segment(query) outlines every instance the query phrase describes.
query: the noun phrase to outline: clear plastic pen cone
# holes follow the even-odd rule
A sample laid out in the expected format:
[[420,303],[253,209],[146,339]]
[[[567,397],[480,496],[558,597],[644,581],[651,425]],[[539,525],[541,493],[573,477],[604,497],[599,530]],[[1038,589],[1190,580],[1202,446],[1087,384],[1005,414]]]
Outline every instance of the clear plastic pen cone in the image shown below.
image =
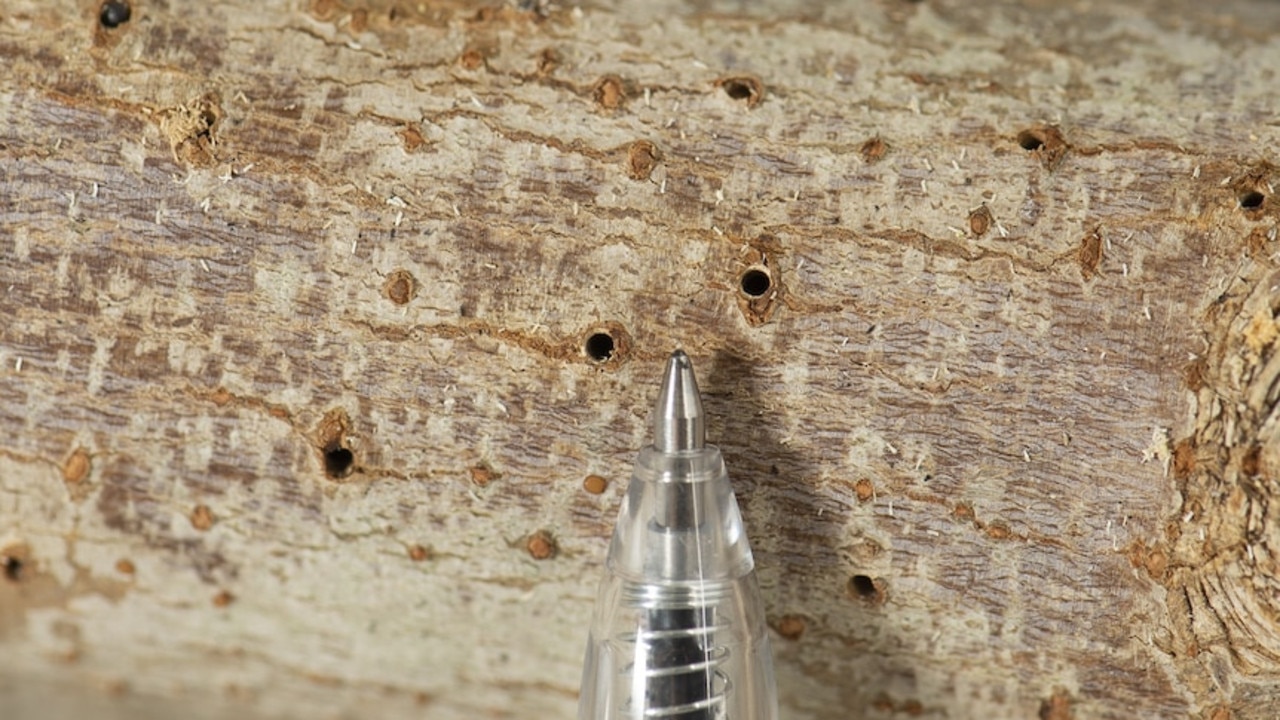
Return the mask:
[[650,447],[641,454],[610,545],[606,573],[595,608],[585,662],[578,720],[776,720],[776,703],[771,656],[752,558],[737,505],[718,449],[708,446],[689,451],[665,453]]

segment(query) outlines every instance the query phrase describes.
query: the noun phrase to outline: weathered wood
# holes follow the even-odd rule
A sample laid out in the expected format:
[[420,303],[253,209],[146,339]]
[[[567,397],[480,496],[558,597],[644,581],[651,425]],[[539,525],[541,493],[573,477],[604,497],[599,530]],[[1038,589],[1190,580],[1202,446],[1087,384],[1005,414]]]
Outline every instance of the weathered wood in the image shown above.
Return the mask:
[[836,5],[649,2],[577,8],[538,3],[483,8],[459,3],[136,3],[129,23],[105,30],[89,3],[17,1],[0,8],[0,457],[0,688],[13,715],[33,717],[56,695],[60,712],[325,717],[571,717],[586,623],[610,529],[667,352],[680,345],[694,357],[755,546],[787,718],[1274,718],[1280,693],[1280,536],[1276,394],[1276,76],[1280,6],[1270,2],[1089,4],[860,1]]

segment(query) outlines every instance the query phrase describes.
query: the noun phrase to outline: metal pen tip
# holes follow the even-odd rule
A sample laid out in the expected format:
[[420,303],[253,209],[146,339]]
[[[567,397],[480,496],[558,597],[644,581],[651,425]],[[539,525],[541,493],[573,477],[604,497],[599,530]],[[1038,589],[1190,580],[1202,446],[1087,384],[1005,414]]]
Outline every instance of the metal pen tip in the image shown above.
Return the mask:
[[676,350],[671,356],[667,363],[653,421],[654,433],[654,447],[663,452],[674,452],[699,449],[705,445],[705,417],[697,384],[690,358],[681,350]]

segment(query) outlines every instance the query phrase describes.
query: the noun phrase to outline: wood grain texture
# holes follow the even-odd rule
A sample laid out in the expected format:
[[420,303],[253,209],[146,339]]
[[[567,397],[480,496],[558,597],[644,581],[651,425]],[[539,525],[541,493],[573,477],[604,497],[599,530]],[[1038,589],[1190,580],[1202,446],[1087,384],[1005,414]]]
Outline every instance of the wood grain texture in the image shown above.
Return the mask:
[[[1275,718],[1280,690],[1277,380],[1275,97],[1280,5],[1261,1],[1088,3],[855,0],[841,4],[674,2],[483,6],[454,2],[135,3],[129,23],[105,30],[89,2],[15,0],[0,9],[0,349],[0,689],[18,716],[173,717],[448,718],[572,717],[587,623],[613,518],[646,428],[662,360],[677,345],[691,353],[749,526],[775,642],[784,718]],[[607,360],[588,356],[592,334],[613,340]],[[762,293],[742,292],[749,271],[764,273]]]

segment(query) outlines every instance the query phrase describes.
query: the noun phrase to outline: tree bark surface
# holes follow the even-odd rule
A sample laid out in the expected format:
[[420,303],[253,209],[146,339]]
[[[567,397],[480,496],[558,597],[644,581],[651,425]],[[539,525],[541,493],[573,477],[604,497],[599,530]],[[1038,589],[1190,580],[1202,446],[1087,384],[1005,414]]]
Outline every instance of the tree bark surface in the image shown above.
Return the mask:
[[793,720],[860,718],[1275,718],[1280,711],[1280,463],[1276,166],[1280,4],[1268,2],[675,2],[492,5],[446,2],[134,2],[129,22],[107,29],[92,2],[13,0],[0,9],[0,717],[572,718],[585,635],[610,533],[668,353],[690,352],[745,515],[773,636],[783,717]]

